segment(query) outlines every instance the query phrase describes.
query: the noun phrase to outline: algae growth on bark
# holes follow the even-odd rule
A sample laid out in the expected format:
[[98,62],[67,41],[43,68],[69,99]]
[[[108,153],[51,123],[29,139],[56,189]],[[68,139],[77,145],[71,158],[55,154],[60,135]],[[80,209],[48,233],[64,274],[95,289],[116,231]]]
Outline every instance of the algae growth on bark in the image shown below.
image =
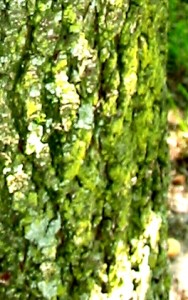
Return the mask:
[[94,1],[79,0],[53,1],[5,0],[0,3],[1,68],[0,111],[0,169],[0,232],[1,236],[0,245],[0,295],[10,299],[59,299],[63,300],[128,299],[168,299],[169,278],[167,270],[166,247],[166,198],[168,163],[167,149],[165,140],[166,128],[165,85],[167,0],[151,1],[147,0],[131,1],[122,0]]

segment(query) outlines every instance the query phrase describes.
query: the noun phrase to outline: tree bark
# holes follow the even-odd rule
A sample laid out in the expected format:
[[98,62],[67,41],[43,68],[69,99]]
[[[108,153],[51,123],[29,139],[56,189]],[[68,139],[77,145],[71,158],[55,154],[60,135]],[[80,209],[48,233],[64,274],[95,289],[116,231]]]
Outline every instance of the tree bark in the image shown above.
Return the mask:
[[165,139],[166,131],[165,77],[166,53],[167,7],[166,0],[151,1],[147,0],[131,1],[126,0],[66,1],[4,1],[0,4],[1,14],[1,36],[0,143],[0,186],[0,230],[1,236],[0,245],[0,294],[8,299],[59,299],[63,300],[110,299],[138,300],[168,299],[169,275],[168,277],[166,250],[167,223],[166,218],[166,200],[168,164],[167,148]]

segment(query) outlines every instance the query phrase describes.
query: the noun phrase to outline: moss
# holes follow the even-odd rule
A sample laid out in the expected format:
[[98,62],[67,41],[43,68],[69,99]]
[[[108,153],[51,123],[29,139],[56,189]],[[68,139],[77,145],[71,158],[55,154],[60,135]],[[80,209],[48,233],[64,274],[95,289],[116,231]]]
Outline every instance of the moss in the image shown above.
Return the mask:
[[139,295],[144,299],[165,299],[169,283],[167,278],[165,241],[166,237],[165,194],[167,183],[165,178],[168,170],[165,138],[166,114],[164,87],[165,83],[165,67],[166,55],[164,46],[166,42],[166,1],[149,1],[122,1],[98,1],[94,4],[89,1],[67,1],[62,5],[57,1],[29,3],[25,6],[12,1],[7,12],[7,21],[4,25],[6,33],[1,64],[2,73],[6,74],[1,82],[0,107],[1,148],[0,153],[2,173],[0,180],[1,189],[0,198],[1,215],[0,219],[1,245],[2,272],[11,272],[11,281],[0,285],[1,294],[9,299],[29,298],[34,299],[117,299]]

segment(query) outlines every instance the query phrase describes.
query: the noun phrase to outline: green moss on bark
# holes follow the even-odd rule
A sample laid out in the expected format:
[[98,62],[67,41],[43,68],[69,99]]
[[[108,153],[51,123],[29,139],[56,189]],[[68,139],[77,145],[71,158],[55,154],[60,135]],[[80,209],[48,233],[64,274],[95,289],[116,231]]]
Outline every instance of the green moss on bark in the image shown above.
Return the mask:
[[1,160],[0,191],[1,272],[0,278],[9,273],[6,283],[0,282],[0,292],[8,299],[97,299],[168,299],[169,278],[167,272],[166,243],[166,199],[168,160],[165,138],[166,130],[165,84],[167,4],[165,0],[128,2],[128,1],[64,1],[63,5],[56,1],[37,1],[33,3],[26,1],[10,1],[8,8],[2,3],[1,14],[6,11],[7,17],[4,26],[4,45],[2,51],[1,68],[2,72],[0,110],[1,141],[0,156]]

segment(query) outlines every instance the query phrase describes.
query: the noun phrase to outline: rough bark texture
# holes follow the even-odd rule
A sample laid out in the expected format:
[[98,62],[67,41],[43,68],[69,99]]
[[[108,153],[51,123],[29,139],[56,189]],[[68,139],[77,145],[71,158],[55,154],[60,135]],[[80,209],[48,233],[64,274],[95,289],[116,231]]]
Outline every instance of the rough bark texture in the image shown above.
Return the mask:
[[32,1],[2,0],[0,5],[1,15],[1,53],[0,62],[1,68],[0,111],[0,187],[0,262],[0,295],[10,299],[54,299],[69,300],[132,299],[137,300],[168,299],[168,291],[169,279],[167,270],[166,247],[166,176],[168,165],[167,150],[165,140],[166,117],[165,102],[166,27],[167,4],[165,0],[150,0],[128,1],[124,0],[88,1],[84,0],[46,1],[40,0]]

